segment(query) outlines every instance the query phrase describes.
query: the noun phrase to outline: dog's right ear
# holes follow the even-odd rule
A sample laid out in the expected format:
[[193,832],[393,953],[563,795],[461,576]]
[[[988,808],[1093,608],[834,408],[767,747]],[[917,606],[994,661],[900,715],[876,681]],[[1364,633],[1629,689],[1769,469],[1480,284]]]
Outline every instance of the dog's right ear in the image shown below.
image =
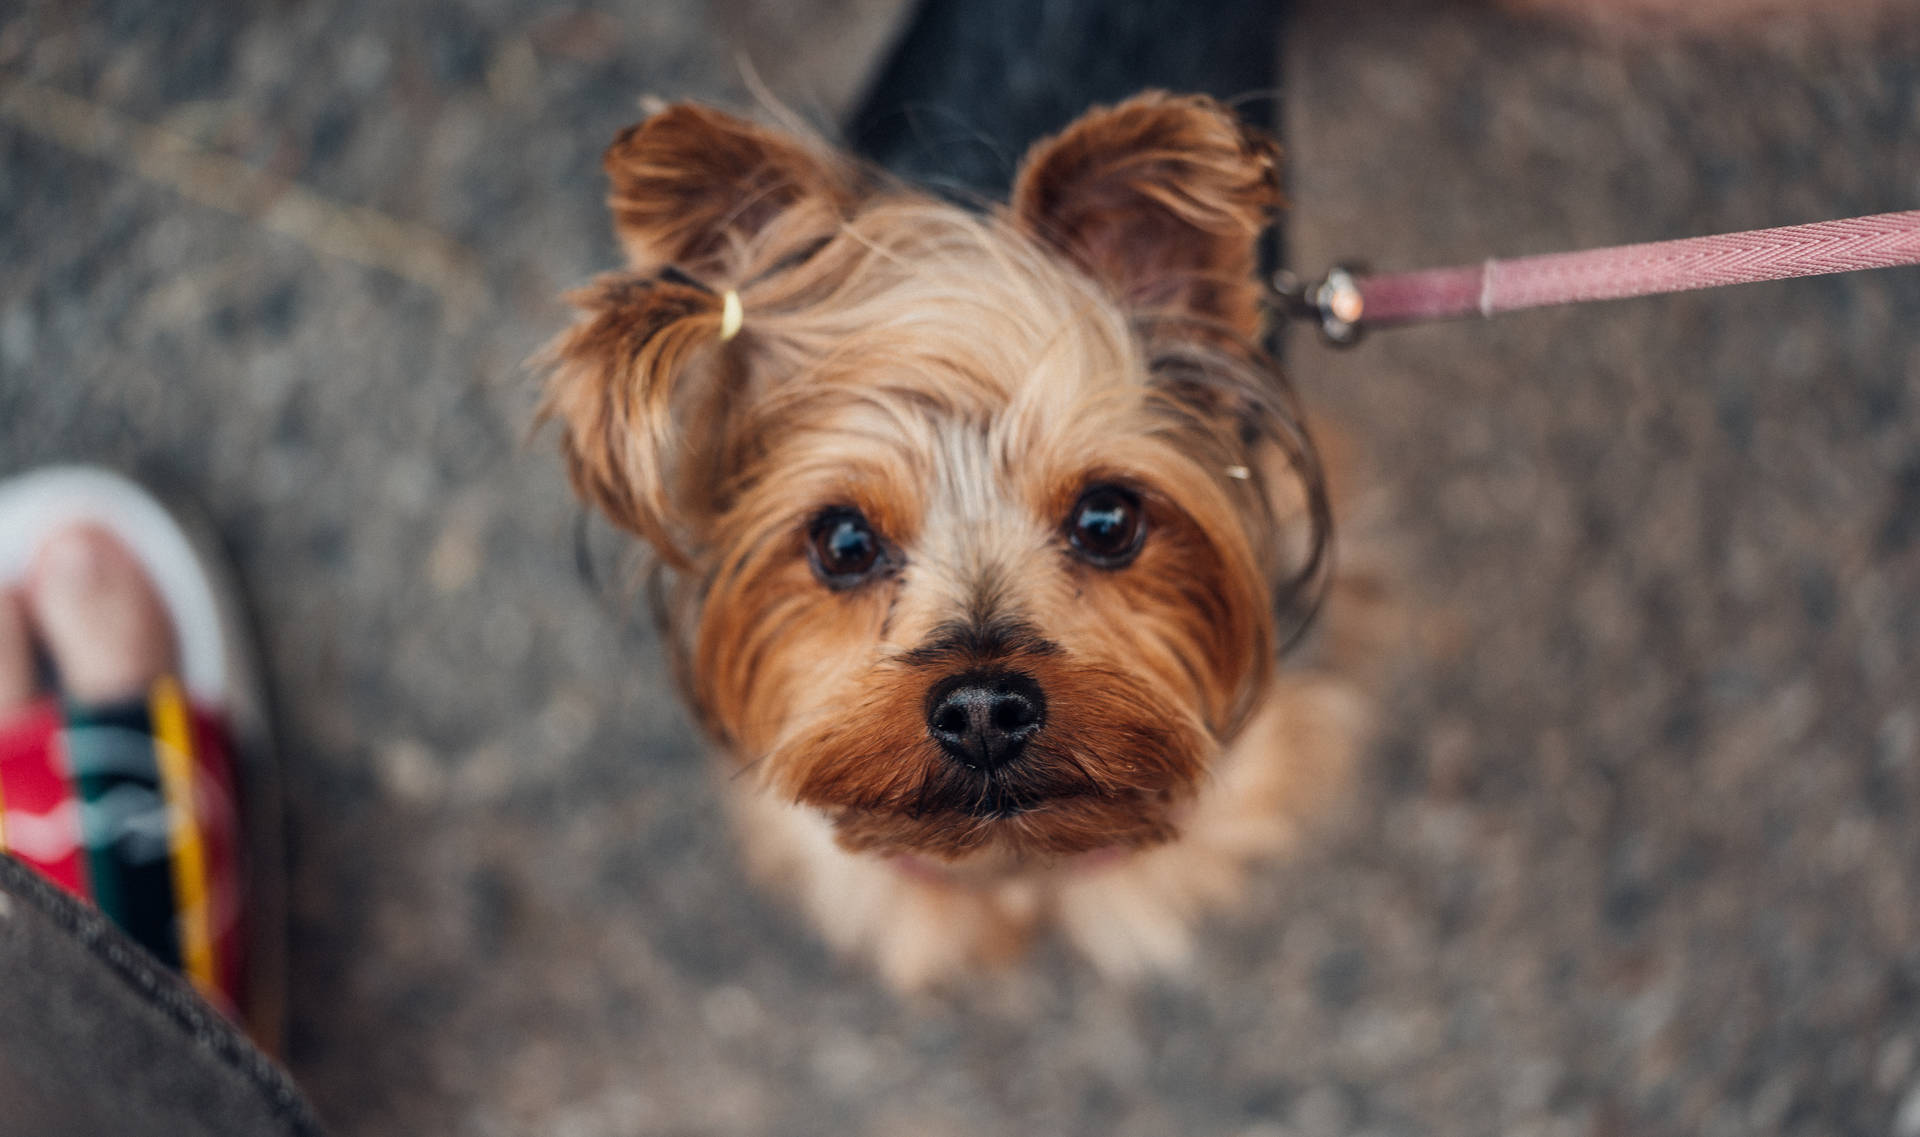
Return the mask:
[[724,307],[702,288],[631,274],[614,274],[567,296],[582,314],[569,329],[547,346],[540,361],[548,372],[538,422],[559,421],[563,430],[561,445],[573,490],[619,525],[647,539],[670,565],[687,566],[688,513],[673,485],[684,432],[675,425],[692,411],[675,405],[678,381],[707,347],[720,341]]
[[748,262],[767,260],[753,248],[777,231],[794,235],[796,242],[832,234],[851,208],[857,194],[855,171],[840,159],[775,132],[709,108],[680,103],[620,132],[602,159],[613,186],[609,199],[617,232],[636,271],[651,272],[669,264],[709,283],[738,279]]
[[651,541],[667,564],[690,565],[702,527],[715,509],[729,421],[746,389],[751,328],[737,341],[739,303],[752,304],[752,286],[833,234],[856,203],[857,183],[851,167],[796,140],[711,109],[680,104],[620,133],[605,155],[614,225],[632,266],[569,296],[581,315],[543,354],[547,383],[539,418],[562,424],[562,447],[576,492],[618,524]]

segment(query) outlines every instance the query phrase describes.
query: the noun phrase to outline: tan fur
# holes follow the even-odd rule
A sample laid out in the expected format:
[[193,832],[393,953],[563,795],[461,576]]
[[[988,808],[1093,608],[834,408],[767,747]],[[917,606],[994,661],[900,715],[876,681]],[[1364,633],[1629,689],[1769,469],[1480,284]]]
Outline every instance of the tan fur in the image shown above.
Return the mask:
[[[1100,966],[1117,974],[1179,961],[1198,913],[1229,903],[1246,862],[1281,850],[1339,782],[1363,720],[1354,691],[1329,677],[1276,672],[1275,598],[1312,585],[1324,502],[1318,464],[1284,384],[1257,346],[1256,240],[1277,204],[1274,147],[1210,100],[1150,94],[1087,116],[1028,156],[1008,211],[983,218],[886,182],[810,145],[701,108],[677,107],[623,133],[608,153],[615,221],[632,266],[575,295],[582,316],[552,347],[545,413],[563,425],[563,449],[578,492],[654,546],[671,576],[667,629],[693,704],[731,766],[736,818],[755,869],[793,894],[837,946],[872,959],[897,986],[921,986],[1015,954],[1035,927],[1055,922]],[[950,675],[1013,672],[1045,692],[1045,721],[1014,763],[986,774],[956,762],[929,734],[929,692]],[[1104,568],[1072,553],[1067,536],[1074,504],[1091,485],[1121,485],[1138,500],[1147,534],[1131,564]],[[884,573],[833,588],[808,559],[810,524],[830,510],[858,510],[888,549]],[[740,335],[722,343],[719,313],[730,288],[746,313]]]

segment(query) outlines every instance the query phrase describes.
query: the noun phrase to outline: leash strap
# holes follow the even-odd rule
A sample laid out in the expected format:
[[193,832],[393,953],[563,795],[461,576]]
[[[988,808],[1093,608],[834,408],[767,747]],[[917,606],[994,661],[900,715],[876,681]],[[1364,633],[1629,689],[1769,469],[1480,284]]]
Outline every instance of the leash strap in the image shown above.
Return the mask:
[[1728,234],[1500,260],[1491,258],[1481,264],[1381,275],[1363,275],[1351,269],[1336,268],[1321,281],[1303,285],[1284,280],[1276,282],[1292,314],[1317,321],[1328,340],[1342,344],[1356,341],[1361,329],[1502,313],[1547,306],[1695,290],[1704,288],[1920,263],[1920,210]]

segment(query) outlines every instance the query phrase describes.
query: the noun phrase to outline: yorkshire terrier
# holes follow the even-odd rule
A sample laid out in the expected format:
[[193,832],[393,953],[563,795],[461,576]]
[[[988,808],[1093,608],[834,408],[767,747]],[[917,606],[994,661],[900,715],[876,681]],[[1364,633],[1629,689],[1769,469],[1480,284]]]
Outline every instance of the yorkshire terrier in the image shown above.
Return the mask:
[[578,493],[657,553],[663,629],[691,706],[726,760],[734,816],[752,868],[799,901],[834,945],[870,959],[896,987],[919,988],[1012,956],[1036,929],[1052,924],[1106,972],[1178,965],[1198,914],[1230,903],[1250,861],[1283,850],[1338,784],[1366,717],[1355,687],[1330,673],[1276,665],[1282,640],[1322,591],[1329,515],[1323,474],[1292,394],[1263,348],[1258,244],[1279,203],[1276,146],[1213,99],[1149,93],[1085,115],[1026,154],[1005,207],[981,214],[913,190],[807,139],[694,105],[675,105],[620,133],[605,155],[614,221],[630,265],[574,294],[578,320],[550,346],[545,400]]

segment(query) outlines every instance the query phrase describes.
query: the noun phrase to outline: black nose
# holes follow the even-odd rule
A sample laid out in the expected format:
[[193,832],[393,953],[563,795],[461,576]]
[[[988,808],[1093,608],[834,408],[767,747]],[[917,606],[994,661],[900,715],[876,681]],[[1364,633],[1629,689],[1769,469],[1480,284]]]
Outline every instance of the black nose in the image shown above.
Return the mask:
[[981,770],[995,769],[1015,759],[1044,723],[1046,701],[1040,685],[1026,675],[1008,672],[971,672],[946,678],[929,691],[926,714],[929,733],[951,757],[970,768]]

